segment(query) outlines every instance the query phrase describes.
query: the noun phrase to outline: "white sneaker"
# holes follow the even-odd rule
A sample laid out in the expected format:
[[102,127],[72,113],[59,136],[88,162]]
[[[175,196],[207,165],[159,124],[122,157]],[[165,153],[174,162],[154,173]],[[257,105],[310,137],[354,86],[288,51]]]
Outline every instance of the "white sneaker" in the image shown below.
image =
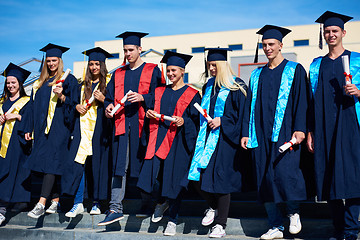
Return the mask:
[[208,226],[213,223],[214,219],[216,215],[217,210],[215,210],[211,208],[210,208],[205,211],[205,215],[203,219],[202,220],[202,225],[204,226]]
[[165,230],[163,235],[166,236],[174,236],[176,233],[176,224],[170,221],[167,224],[167,226]]
[[283,232],[281,231],[277,228],[272,228],[274,229],[269,229],[268,232],[267,232],[260,237],[260,239],[266,240],[277,239],[283,238]]
[[164,212],[169,208],[169,204],[166,200],[163,204],[157,204],[155,208],[154,214],[152,216],[151,221],[157,223],[155,222],[159,222],[162,219]]
[[290,220],[289,231],[291,234],[296,234],[300,232],[302,228],[302,227],[299,214],[297,213],[293,214],[290,214],[289,217]]
[[90,212],[90,215],[100,215],[101,213],[101,211],[98,204],[96,203],[95,205],[94,203]]
[[4,215],[0,213],[0,225],[2,225],[2,224],[5,220],[5,216]]
[[65,214],[66,217],[73,218],[77,216],[77,215],[82,213],[84,212],[84,208],[82,203],[77,203],[79,204],[74,204],[71,210]]
[[32,218],[38,219],[40,216],[44,215],[45,211],[44,209],[44,205],[40,203],[37,203],[34,208],[34,210],[33,208],[30,212],[29,211],[27,215]]
[[213,227],[212,226],[211,232],[209,236],[211,238],[221,238],[225,236],[226,236],[226,235],[225,231],[221,225],[217,224]]
[[60,206],[59,202],[53,201],[52,199],[50,207],[45,211],[45,212],[49,214],[53,214],[57,212],[58,210],[59,204]]

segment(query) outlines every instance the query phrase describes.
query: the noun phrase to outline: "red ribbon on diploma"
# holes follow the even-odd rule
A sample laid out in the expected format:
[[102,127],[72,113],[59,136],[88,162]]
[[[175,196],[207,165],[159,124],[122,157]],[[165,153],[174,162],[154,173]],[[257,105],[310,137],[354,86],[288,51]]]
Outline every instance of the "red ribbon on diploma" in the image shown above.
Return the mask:
[[57,79],[56,84],[63,83],[64,83],[64,80],[58,80]]
[[346,76],[346,81],[347,81],[351,82],[352,78],[352,75],[350,74],[346,74],[348,73],[344,72],[345,78]]
[[291,145],[290,149],[289,147],[290,151],[294,150],[293,149],[292,145],[293,147],[294,144],[291,142],[285,142],[284,144],[290,143]]
[[86,106],[88,109],[91,105],[91,102],[90,104],[88,99],[86,99],[86,104],[87,102]]
[[163,123],[164,121],[164,114],[161,114],[161,117],[160,119]]
[[208,116],[206,109],[202,109],[204,110],[204,117],[207,118]]
[[122,103],[121,100],[116,99],[116,102],[122,106],[124,107],[125,105],[125,103]]

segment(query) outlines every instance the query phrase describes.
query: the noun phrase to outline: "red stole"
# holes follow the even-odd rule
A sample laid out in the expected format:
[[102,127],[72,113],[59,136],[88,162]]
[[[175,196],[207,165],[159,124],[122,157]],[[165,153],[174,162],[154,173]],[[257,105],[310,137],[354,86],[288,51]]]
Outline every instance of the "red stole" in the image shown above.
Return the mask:
[[[160,120],[155,119],[151,119],[149,128],[150,132],[149,140],[146,154],[145,159],[151,159],[155,155],[162,159],[166,159],[171,147],[176,134],[177,127],[176,127],[175,123],[171,123],[163,141],[157,151],[155,152],[159,122]],[[177,101],[173,115],[173,116],[177,116],[181,117],[188,106],[198,91],[191,87],[187,87],[187,88]],[[155,105],[154,110],[158,113],[160,113],[160,109],[161,99],[166,87],[158,87],[155,91]]]
[[[141,74],[139,83],[138,92],[140,94],[148,94],[150,87],[153,71],[157,64],[145,63],[144,67]],[[119,104],[121,99],[124,97],[124,83],[126,68],[128,67],[123,67],[115,70],[115,94],[114,101],[115,105]],[[121,107],[119,111],[115,115],[115,136],[125,134],[125,107]],[[145,112],[141,102],[138,103],[139,107],[138,113],[139,121],[139,136],[140,138],[142,133],[144,122]]]

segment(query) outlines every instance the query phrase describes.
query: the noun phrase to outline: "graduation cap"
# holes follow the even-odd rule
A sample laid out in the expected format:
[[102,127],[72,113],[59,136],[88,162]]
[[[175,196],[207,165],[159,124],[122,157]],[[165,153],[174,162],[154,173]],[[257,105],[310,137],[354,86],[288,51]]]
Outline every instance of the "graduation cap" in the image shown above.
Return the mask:
[[232,49],[228,48],[221,48],[217,47],[219,48],[205,48],[205,52],[206,50],[208,51],[207,60],[208,61],[227,61],[227,53],[228,51],[232,51]]
[[71,48],[64,47],[50,43],[41,49],[39,50],[46,53],[46,57],[57,57],[61,58],[63,53],[64,53],[70,49]]
[[337,26],[343,29],[344,29],[344,24],[350,20],[354,18],[349,16],[344,15],[329,11],[327,11],[321,15],[315,22],[320,23],[319,45],[320,50],[321,49],[323,48],[322,33],[322,29],[321,25],[322,23],[324,28],[325,28],[329,26]]
[[134,45],[141,46],[141,38],[147,35],[148,35],[148,33],[136,32],[131,32],[127,31],[115,37],[118,38],[123,38],[123,45]]
[[321,15],[315,22],[324,24],[324,28],[328,27],[329,26],[338,26],[343,29],[344,29],[344,24],[350,20],[354,18],[349,16],[344,15],[329,11],[327,11]]
[[291,30],[277,26],[271,25],[266,25],[256,32],[258,34],[263,35],[262,40],[269,39],[276,39],[282,42],[283,37],[285,37],[289,32],[290,34]]
[[169,66],[177,66],[183,68],[185,68],[186,64],[190,61],[193,56],[179,53],[174,52],[170,51],[167,51],[163,57],[161,61],[161,63],[166,63],[168,67]]
[[88,56],[89,57],[88,61],[98,61],[105,62],[105,59],[113,57],[113,55],[112,55],[103,49],[99,47],[97,47],[81,52],[84,54]]
[[31,73],[31,72],[24,69],[12,63],[10,63],[1,75],[2,75],[5,77],[12,76],[17,78],[19,82],[24,83],[25,81]]
[[[262,40],[271,39],[276,39],[281,42],[282,42],[282,40],[287,34],[291,32],[291,30],[286,28],[281,27],[272,25],[266,25],[263,27],[255,33],[262,35]],[[259,41],[258,39],[254,61],[254,63],[257,63],[258,61],[258,55]]]

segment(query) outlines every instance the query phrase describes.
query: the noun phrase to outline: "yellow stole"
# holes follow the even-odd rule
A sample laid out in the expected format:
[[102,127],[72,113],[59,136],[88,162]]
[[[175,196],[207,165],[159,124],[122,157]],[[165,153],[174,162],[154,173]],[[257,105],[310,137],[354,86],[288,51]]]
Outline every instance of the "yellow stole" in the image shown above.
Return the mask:
[[[14,125],[15,125],[16,119],[10,119],[12,120],[7,120],[4,124],[4,128],[2,134],[1,143],[0,156],[3,158],[7,157],[6,156],[7,151],[9,143],[11,138]],[[12,113],[17,114],[19,114],[19,112],[30,99],[30,97],[26,96],[23,97],[19,99],[14,103],[15,107]],[[1,103],[0,110],[0,114],[4,114],[2,109],[2,105]],[[0,131],[2,130],[2,126],[1,125]]]
[[[52,86],[51,93],[49,103],[47,118],[47,124],[45,130],[45,134],[48,134],[50,130],[54,115],[58,99],[57,93],[56,95],[53,90],[54,90],[57,84],[55,84]],[[36,80],[33,85],[33,100],[35,97],[36,91],[38,90],[39,82],[39,80]],[[63,72],[60,78],[61,80],[61,78],[64,73]],[[44,84],[46,84],[45,82]]]
[[[87,156],[91,156],[93,154],[92,149],[92,139],[94,132],[96,123],[97,115],[97,107],[96,100],[94,100],[84,115],[80,115],[80,124],[81,138],[76,157],[75,157],[74,161],[81,164],[85,164],[85,163]],[[82,102],[83,106],[86,102],[81,99],[83,99],[84,89],[84,84],[81,89],[81,94],[80,98]],[[106,83],[107,85],[110,80],[111,76],[109,73],[106,78]],[[95,87],[94,91],[98,89],[99,85],[99,84]]]

